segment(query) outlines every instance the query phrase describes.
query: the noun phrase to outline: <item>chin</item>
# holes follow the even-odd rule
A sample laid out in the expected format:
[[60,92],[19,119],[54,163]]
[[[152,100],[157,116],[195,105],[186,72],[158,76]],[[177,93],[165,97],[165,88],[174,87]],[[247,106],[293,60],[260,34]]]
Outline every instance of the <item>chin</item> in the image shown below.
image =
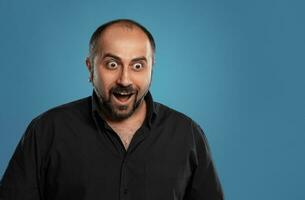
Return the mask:
[[125,105],[123,106],[119,106],[113,109],[112,112],[112,118],[115,120],[122,120],[126,119],[131,116],[134,112],[132,105]]
[[124,120],[130,117],[133,113],[134,112],[123,112],[125,113],[120,112],[116,112],[114,113],[112,118],[114,119],[112,120],[119,121]]

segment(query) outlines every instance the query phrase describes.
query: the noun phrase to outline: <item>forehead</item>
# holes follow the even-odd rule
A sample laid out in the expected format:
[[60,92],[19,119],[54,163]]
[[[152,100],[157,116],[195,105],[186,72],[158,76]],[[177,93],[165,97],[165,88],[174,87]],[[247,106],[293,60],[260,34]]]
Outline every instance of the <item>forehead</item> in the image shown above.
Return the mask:
[[131,54],[141,54],[141,56],[145,56],[152,53],[150,42],[147,36],[141,29],[136,26],[127,24],[113,24],[105,29],[101,35],[98,42],[98,50],[103,53],[113,53],[117,55],[124,54],[122,55]]

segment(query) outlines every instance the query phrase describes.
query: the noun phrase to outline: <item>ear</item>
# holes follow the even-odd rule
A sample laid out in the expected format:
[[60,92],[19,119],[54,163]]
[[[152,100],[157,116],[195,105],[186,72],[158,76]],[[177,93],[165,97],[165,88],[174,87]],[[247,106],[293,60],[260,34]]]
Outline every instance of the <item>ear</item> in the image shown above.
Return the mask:
[[89,79],[91,83],[93,79],[93,63],[91,63],[91,61],[89,57],[87,57],[86,60],[86,65],[89,72]]
[[155,62],[155,55],[153,53],[152,58],[152,66],[154,66]]

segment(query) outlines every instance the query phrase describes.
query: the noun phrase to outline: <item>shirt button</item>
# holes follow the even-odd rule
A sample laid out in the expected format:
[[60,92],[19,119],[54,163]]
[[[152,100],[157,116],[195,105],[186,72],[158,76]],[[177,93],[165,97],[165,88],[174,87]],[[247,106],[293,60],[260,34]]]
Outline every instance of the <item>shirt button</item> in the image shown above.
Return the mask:
[[128,189],[126,187],[124,190],[124,194],[127,194],[128,193]]

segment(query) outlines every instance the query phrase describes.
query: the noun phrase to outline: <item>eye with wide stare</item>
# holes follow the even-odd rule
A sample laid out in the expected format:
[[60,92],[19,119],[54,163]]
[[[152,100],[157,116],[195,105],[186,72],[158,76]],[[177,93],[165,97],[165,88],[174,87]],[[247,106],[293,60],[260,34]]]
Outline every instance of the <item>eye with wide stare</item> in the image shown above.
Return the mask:
[[116,69],[118,67],[118,63],[114,61],[111,61],[107,63],[107,68],[112,69]]
[[139,71],[143,68],[143,64],[141,63],[134,63],[136,64],[132,64],[134,65],[132,66],[135,71]]

